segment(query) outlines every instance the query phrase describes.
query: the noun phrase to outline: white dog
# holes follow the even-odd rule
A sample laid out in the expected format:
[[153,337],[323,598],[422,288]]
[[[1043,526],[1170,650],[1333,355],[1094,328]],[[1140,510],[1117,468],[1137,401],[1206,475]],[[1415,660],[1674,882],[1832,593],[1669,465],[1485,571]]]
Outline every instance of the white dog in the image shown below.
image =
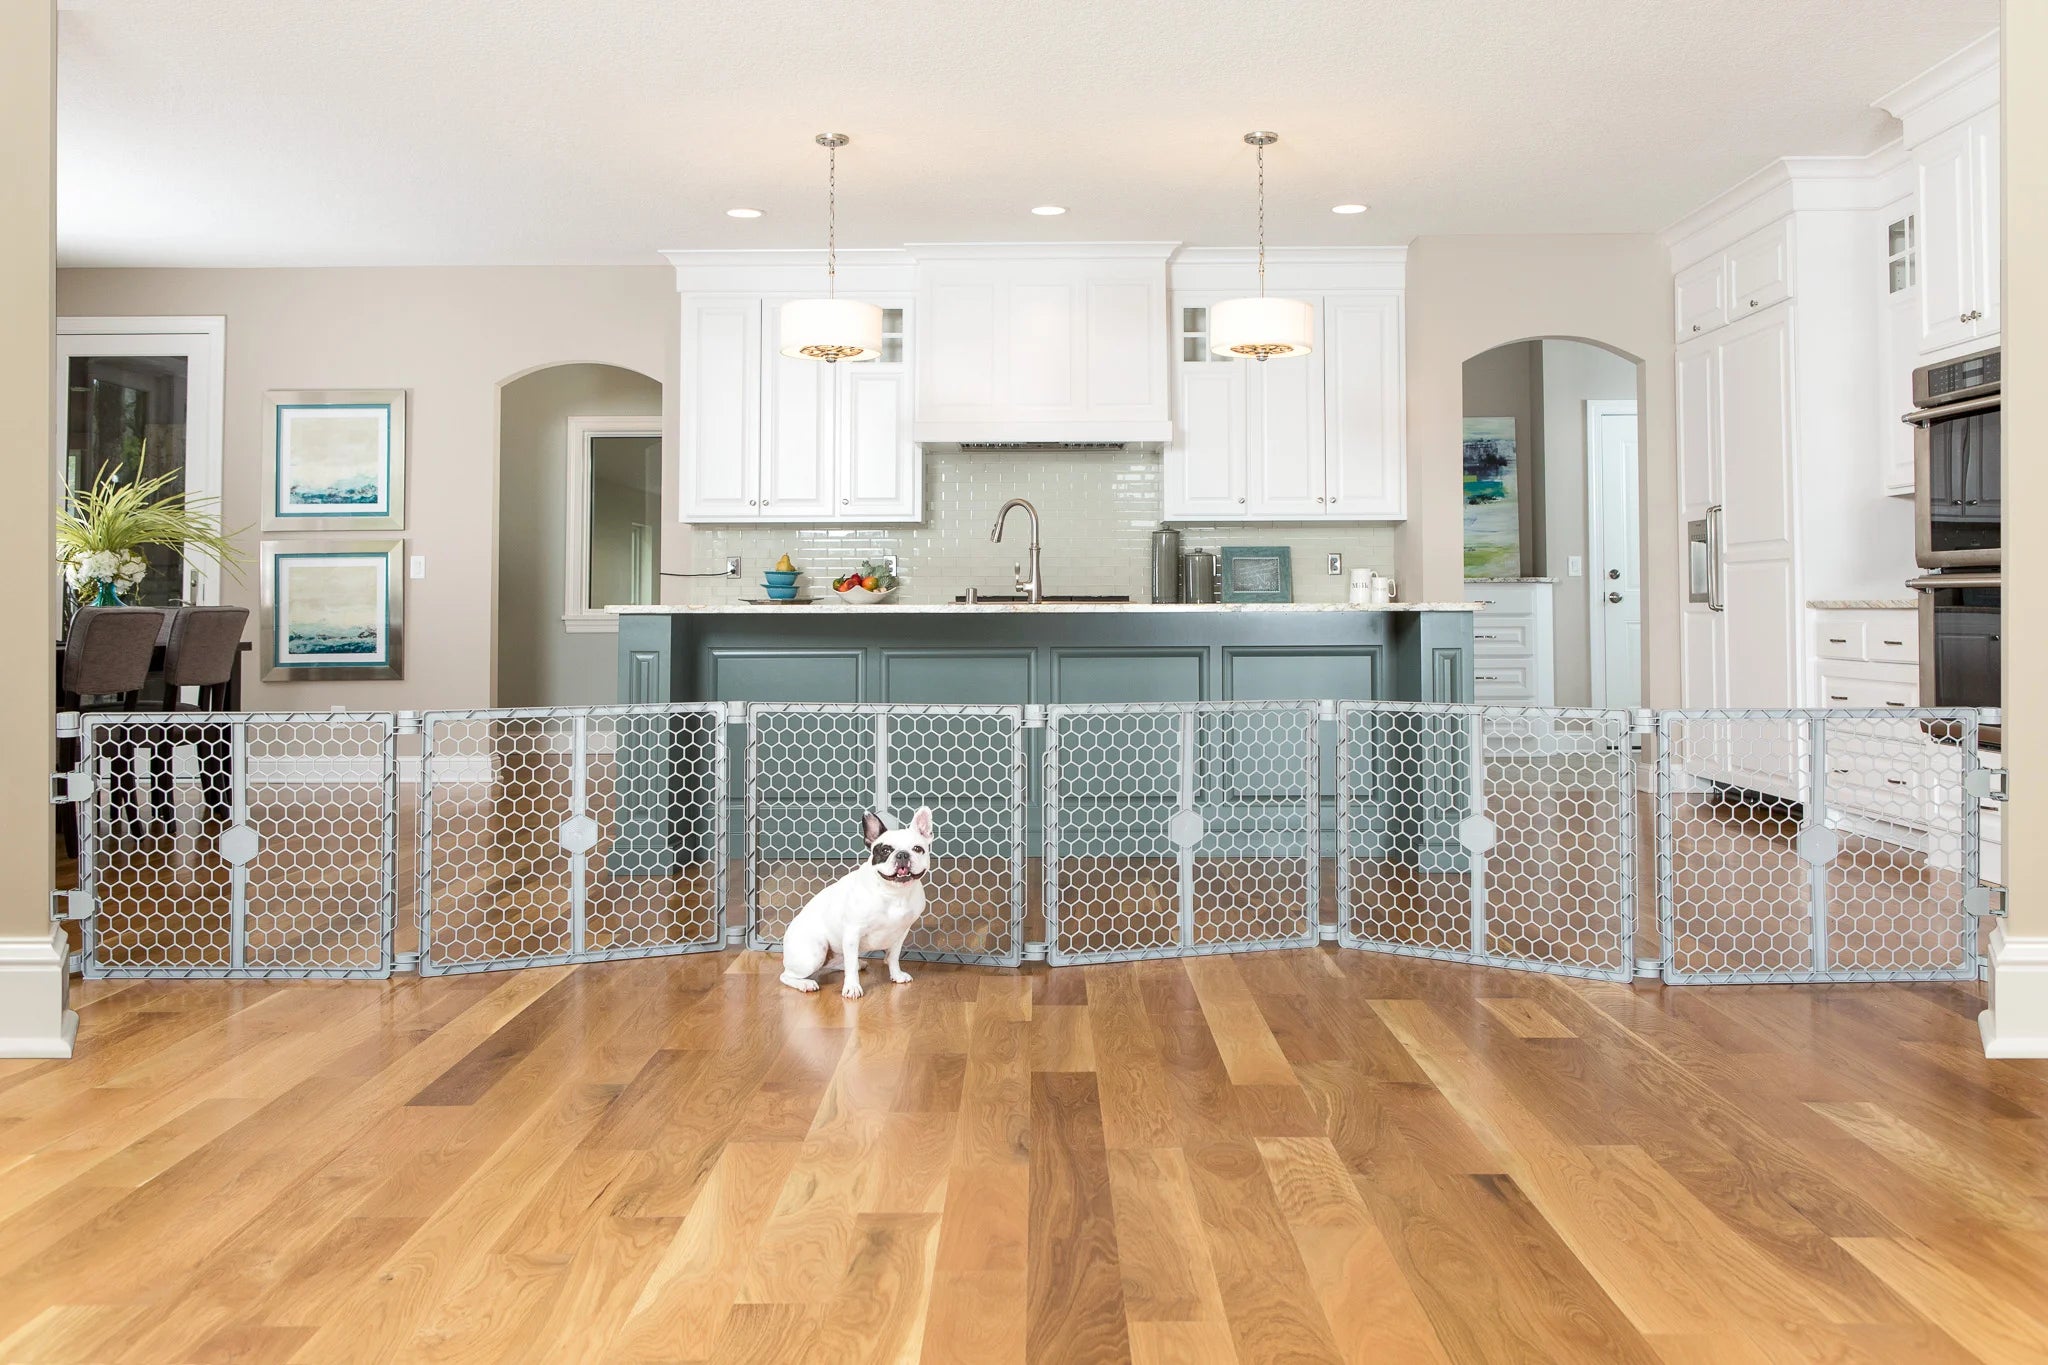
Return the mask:
[[919,808],[907,829],[888,831],[879,815],[864,815],[861,830],[870,851],[867,861],[818,893],[798,914],[784,935],[781,982],[801,992],[815,992],[821,987],[815,976],[836,959],[844,969],[843,997],[858,998],[864,993],[859,978],[863,951],[885,949],[889,980],[902,985],[912,978],[899,967],[903,941],[924,910],[934,820],[930,808]]

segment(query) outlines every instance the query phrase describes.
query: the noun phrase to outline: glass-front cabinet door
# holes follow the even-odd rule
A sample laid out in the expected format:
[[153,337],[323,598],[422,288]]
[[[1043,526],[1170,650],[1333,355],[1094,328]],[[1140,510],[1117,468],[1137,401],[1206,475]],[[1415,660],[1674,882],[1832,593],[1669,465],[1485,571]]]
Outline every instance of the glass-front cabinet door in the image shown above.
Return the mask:
[[[58,326],[59,435],[57,455],[60,498],[101,484],[129,484],[170,474],[166,491],[180,491],[195,499],[216,497],[220,487],[221,362],[223,331],[221,319],[65,319]],[[188,563],[174,548],[154,547],[143,550],[148,575],[123,598],[131,605],[164,606],[218,601],[218,570],[211,564]]]

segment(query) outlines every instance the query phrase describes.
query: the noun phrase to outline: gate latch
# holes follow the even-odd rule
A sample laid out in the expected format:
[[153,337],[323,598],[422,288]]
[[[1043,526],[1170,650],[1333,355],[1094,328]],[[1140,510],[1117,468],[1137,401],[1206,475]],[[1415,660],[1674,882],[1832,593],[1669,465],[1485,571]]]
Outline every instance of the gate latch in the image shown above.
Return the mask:
[[1963,784],[1966,794],[1981,801],[1987,799],[2004,801],[2007,795],[2006,772],[2003,768],[1973,768],[1965,774]]
[[2007,894],[2005,889],[1979,885],[1966,891],[1963,898],[1964,913],[1973,916],[1991,916],[2003,918],[2007,915]]
[[51,911],[53,921],[83,921],[91,916],[91,899],[84,889],[71,889],[51,892]]
[[91,793],[90,773],[81,769],[51,774],[52,790],[50,799],[52,804],[82,804],[89,801]]

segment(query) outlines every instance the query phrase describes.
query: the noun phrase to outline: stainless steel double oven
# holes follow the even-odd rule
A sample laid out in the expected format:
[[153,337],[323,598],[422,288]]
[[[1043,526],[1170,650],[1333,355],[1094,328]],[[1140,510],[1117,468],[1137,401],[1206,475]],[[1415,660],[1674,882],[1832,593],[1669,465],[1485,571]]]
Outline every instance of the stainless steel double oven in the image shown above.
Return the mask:
[[[2001,356],[1996,349],[1916,369],[1914,377],[1915,410],[1903,419],[1916,428],[1916,560],[1927,573],[1909,582],[1919,595],[1921,703],[1932,706],[1996,707],[2000,705],[2002,558]],[[1994,746],[1999,740],[1997,727],[1986,727],[1981,739]]]

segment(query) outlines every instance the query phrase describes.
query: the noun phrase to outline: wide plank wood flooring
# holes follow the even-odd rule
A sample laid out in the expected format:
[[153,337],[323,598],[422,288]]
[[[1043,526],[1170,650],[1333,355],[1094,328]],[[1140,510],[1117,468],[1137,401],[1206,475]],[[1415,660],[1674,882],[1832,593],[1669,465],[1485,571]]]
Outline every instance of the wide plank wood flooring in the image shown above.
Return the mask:
[[1453,1362],[2037,1362],[2048,1358],[2048,1064],[1983,1060],[1974,987],[1638,989],[1325,949],[1020,972],[926,966],[856,1002],[782,989],[774,960],[743,952],[386,983],[89,982],[77,987],[81,1046],[71,1063],[0,1062],[0,1362],[560,1361]]

